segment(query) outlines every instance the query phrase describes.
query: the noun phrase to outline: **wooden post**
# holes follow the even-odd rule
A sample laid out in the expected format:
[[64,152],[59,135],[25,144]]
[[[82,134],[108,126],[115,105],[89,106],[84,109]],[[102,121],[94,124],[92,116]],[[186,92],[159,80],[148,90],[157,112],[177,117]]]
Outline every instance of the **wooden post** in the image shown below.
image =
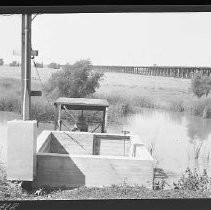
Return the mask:
[[55,111],[54,124],[55,122],[54,126],[54,130],[57,130],[58,124],[58,106],[59,105],[55,104]]
[[107,108],[105,108],[103,112],[103,120],[101,132],[104,133],[108,132],[107,131]]
[[61,131],[61,104],[59,104],[58,107],[58,121],[59,131]]
[[97,139],[97,136],[94,135],[93,138],[93,150],[92,154],[95,155],[100,155],[100,149],[101,141],[98,137]]

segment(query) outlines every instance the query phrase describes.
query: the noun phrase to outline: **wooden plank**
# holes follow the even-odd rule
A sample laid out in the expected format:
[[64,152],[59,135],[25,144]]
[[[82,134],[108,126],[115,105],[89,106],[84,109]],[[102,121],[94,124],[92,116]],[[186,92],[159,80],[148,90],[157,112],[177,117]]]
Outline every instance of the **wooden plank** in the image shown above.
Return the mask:
[[80,98],[73,98],[61,97],[56,100],[55,104],[59,104],[63,105],[63,104],[67,105],[76,106],[82,106],[87,107],[85,106],[92,107],[90,106],[99,107],[108,107],[109,105],[107,100],[105,99],[96,99]]
[[103,112],[103,120],[101,128],[101,133],[106,133],[106,124],[105,126],[106,118],[106,109],[104,109]]
[[130,140],[130,136],[114,134],[107,134],[103,135],[99,134],[95,134],[96,137],[100,139],[116,140]]

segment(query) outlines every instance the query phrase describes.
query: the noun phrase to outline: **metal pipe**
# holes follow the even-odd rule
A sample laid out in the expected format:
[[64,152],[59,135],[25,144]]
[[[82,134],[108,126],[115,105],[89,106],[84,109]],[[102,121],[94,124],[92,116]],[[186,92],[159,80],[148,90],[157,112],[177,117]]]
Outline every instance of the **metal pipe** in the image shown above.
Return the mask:
[[22,17],[22,76],[22,116],[23,120],[28,120],[30,119],[31,99],[30,95],[31,91],[31,14],[23,14]]

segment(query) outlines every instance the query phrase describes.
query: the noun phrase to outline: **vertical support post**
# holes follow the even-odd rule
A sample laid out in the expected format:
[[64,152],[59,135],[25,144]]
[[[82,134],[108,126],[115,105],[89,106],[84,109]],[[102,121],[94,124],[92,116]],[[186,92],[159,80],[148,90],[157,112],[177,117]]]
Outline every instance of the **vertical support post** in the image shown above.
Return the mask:
[[21,49],[21,108],[22,112],[21,110],[21,116],[23,120],[23,101],[24,89],[24,85],[25,69],[25,64],[24,66],[25,62],[25,30],[24,32],[25,26],[25,19],[23,14],[22,17],[22,30],[21,34],[22,32]]
[[22,116],[23,120],[28,120],[30,119],[31,101],[31,57],[31,14],[23,14],[22,17],[22,59],[21,57],[22,62],[21,66],[22,94]]
[[59,104],[58,107],[58,121],[59,131],[61,131],[61,104]]
[[91,154],[96,155],[100,155],[100,150],[101,140],[99,137],[98,139],[96,135],[94,135],[93,138],[93,153]]
[[58,106],[59,105],[55,104],[55,110],[54,123],[54,130],[57,130],[58,124]]
[[107,107],[106,107],[103,112],[103,120],[101,132],[104,133],[108,132],[107,131]]

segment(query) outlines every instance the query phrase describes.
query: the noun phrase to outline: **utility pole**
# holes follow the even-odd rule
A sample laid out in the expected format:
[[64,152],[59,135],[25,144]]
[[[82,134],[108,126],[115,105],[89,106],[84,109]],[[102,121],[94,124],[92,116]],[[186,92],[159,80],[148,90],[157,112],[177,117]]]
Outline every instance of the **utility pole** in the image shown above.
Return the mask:
[[31,104],[31,50],[32,52],[31,45],[31,14],[22,14],[22,39],[21,58],[21,82],[22,104],[22,119],[25,120],[30,120]]

